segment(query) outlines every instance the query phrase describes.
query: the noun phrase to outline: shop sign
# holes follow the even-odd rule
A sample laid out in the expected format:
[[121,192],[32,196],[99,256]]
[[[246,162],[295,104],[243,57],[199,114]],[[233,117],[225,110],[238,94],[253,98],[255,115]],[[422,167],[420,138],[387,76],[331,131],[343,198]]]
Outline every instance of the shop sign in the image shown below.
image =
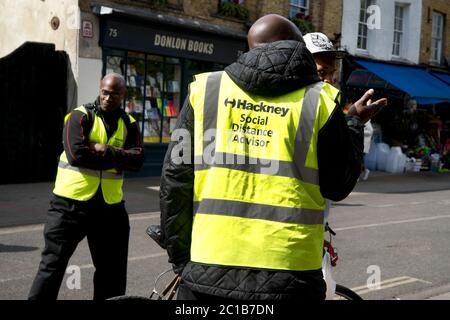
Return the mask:
[[93,26],[92,22],[87,20],[83,20],[82,23],[82,35],[83,37],[92,38],[93,36]]
[[224,63],[233,63],[241,53],[245,51],[246,45],[245,41],[204,33],[169,26],[165,27],[161,25],[141,24],[121,20],[109,19],[103,22],[101,44],[104,46],[171,56]]

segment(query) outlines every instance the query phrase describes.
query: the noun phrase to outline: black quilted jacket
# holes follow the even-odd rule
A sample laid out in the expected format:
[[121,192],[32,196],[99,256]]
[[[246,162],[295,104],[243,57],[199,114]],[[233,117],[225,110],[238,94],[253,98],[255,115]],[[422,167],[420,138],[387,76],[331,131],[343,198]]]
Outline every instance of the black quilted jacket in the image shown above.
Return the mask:
[[[177,164],[171,161],[171,154],[178,142],[173,142],[169,145],[162,171],[160,196],[162,236],[171,262],[176,272],[181,272],[184,283],[193,291],[234,299],[324,299],[326,287],[321,270],[314,270],[305,272],[290,272],[271,270],[260,270],[248,268],[236,268],[190,262],[190,249],[193,203],[194,167],[190,164]],[[303,43],[292,41],[279,41],[250,51],[240,56],[237,62],[230,65],[224,70],[244,91],[265,96],[277,96],[296,90],[319,80],[313,58]],[[359,175],[363,146],[363,136],[362,129],[358,127],[348,127],[340,107],[336,105],[335,109],[327,124],[319,131],[318,148],[319,175],[321,192],[324,197],[337,201],[344,199],[352,190]],[[194,114],[187,98],[175,127],[185,129],[191,132],[191,146],[193,146]]]

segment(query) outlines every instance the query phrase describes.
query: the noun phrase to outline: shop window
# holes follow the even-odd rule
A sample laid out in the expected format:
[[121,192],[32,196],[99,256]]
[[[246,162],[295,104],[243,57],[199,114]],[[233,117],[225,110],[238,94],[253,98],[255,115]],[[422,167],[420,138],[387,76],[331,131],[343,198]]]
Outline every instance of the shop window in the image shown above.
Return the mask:
[[212,71],[223,70],[224,65],[216,63],[148,54],[129,51],[129,52],[104,48],[105,73],[115,72],[121,74],[126,78],[127,94],[123,103],[124,110],[131,115],[139,122],[144,143],[169,143],[181,107],[187,91],[187,84],[192,81],[195,74]]
[[182,71],[180,59],[135,52],[126,52],[117,50],[105,49],[106,73],[115,72],[124,75],[126,80],[127,92],[123,105],[125,111],[134,117],[140,124],[144,143],[168,143],[179,113],[181,104],[181,81]]
[[169,58],[152,55],[144,55],[136,57],[133,53],[129,53],[128,62],[128,71],[126,111],[142,123],[143,141],[150,143],[168,143],[180,109],[180,95],[181,65],[179,59]]
[[163,57],[159,56],[149,55],[147,58],[147,71],[145,93],[146,97],[145,102],[145,119],[143,133],[144,142],[154,142],[158,143],[161,141],[161,137],[163,102],[163,78],[164,64]]
[[180,60],[175,58],[166,58],[165,69],[163,77],[163,84],[164,82],[162,101],[162,111],[160,108],[159,110],[162,117],[162,142],[166,143],[170,142],[170,136],[175,126],[176,120],[180,110],[181,101],[180,93],[181,71],[181,67]]
[[132,52],[128,52],[126,71],[126,78],[127,92],[125,100],[125,111],[134,117],[138,121],[142,123],[144,111],[145,82],[145,54]]
[[125,52],[117,50],[109,50],[108,54],[106,58],[106,73],[110,73],[114,72],[119,74],[124,75],[125,71],[126,62],[125,61]]
[[433,11],[432,20],[432,31],[431,50],[431,54],[430,61],[434,63],[440,64],[442,55],[443,33],[444,15]]

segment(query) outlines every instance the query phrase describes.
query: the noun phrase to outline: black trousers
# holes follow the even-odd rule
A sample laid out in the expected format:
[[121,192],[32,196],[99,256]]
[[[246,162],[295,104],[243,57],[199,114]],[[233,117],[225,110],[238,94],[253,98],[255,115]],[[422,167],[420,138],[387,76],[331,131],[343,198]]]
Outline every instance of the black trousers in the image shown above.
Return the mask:
[[32,300],[40,299],[51,300],[57,299],[58,293],[69,261],[79,243],[86,235],[95,271],[93,280],[94,288],[94,300],[102,300],[111,297],[125,294],[126,288],[129,230],[129,219],[123,202],[112,205],[105,204],[100,189],[90,201],[76,201],[56,196],[51,201],[46,224],[44,229],[45,247],[42,252],[42,256],[38,271],[31,288],[28,298]]

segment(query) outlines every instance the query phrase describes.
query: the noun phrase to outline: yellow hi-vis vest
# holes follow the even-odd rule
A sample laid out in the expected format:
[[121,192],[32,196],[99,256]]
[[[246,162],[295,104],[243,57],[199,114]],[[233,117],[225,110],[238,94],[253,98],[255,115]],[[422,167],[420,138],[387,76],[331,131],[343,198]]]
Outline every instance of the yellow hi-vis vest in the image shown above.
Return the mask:
[[[60,196],[80,201],[86,201],[93,198],[100,185],[105,202],[109,204],[119,203],[123,197],[122,184],[123,186],[123,173],[114,168],[109,170],[95,170],[79,167],[71,166],[68,161],[64,150],[60,157],[55,185],[53,193]],[[127,133],[125,124],[123,119],[119,117],[117,131],[108,139],[106,130],[100,117],[94,114],[93,125],[90,134],[90,143],[96,143],[107,144],[119,148],[123,148]],[[83,106],[74,109],[87,114],[87,109]],[[131,124],[136,120],[129,116]]]
[[240,89],[224,71],[197,75],[190,87],[190,102],[194,110],[195,124],[194,152],[195,157],[194,212],[191,249],[191,258],[193,262],[215,265],[248,267],[253,268],[297,271],[321,269],[324,232],[324,215],[325,201],[320,192],[318,171],[317,150],[318,133],[328,120],[336,105],[338,90],[327,84],[320,82],[279,97],[264,97],[249,94]]

